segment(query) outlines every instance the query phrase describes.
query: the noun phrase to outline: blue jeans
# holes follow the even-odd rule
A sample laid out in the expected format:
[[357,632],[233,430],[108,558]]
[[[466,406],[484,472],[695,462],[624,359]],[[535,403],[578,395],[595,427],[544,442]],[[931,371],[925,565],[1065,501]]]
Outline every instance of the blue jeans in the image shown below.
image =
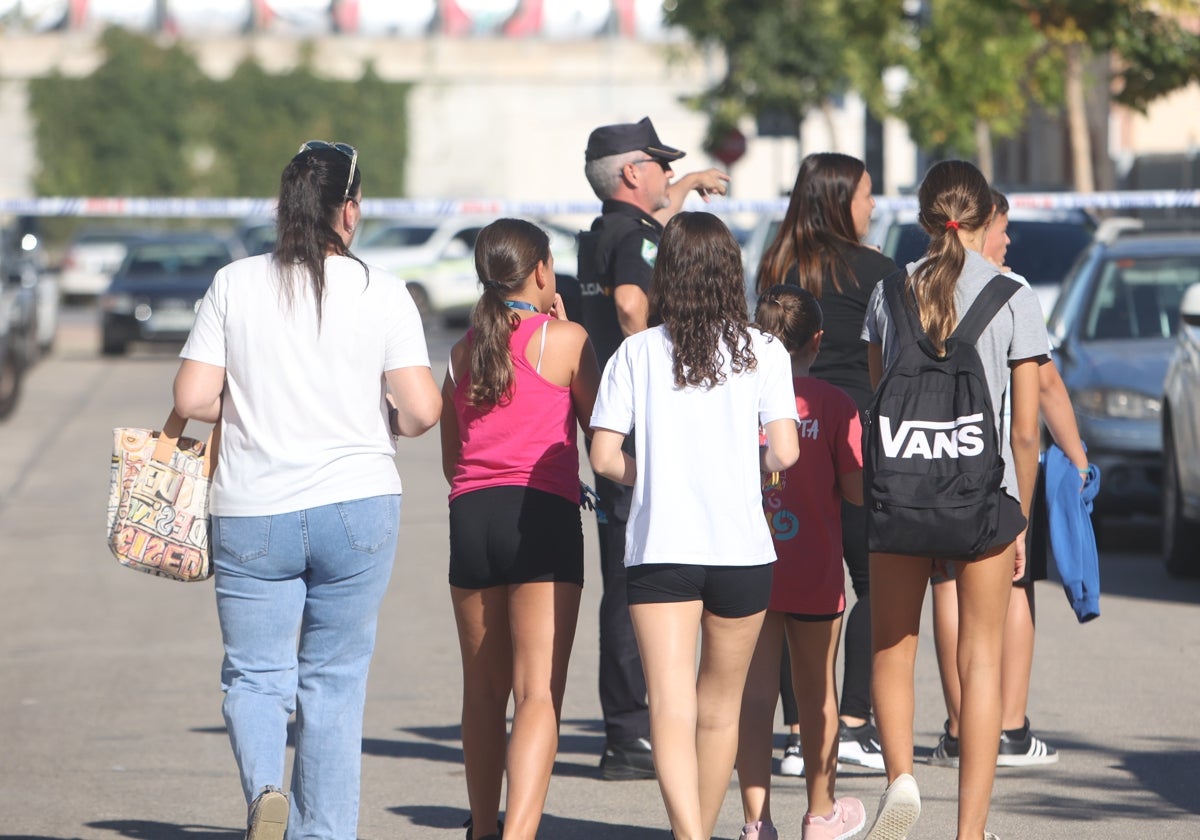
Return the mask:
[[368,670],[374,647],[378,611],[391,575],[397,543],[400,495],[385,495],[270,516],[211,518],[217,606],[225,652],[222,670],[223,712],[248,804],[267,785],[283,787],[289,716],[297,713],[288,840],[314,838],[355,840],[357,835],[363,711]]

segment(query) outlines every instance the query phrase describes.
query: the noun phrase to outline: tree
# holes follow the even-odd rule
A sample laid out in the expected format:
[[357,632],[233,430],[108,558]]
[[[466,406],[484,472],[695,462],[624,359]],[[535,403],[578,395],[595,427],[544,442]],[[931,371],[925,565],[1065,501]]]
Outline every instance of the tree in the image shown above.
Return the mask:
[[209,80],[181,45],[161,46],[151,39],[113,27],[101,36],[106,60],[89,78],[71,78],[56,75],[30,81],[31,100],[41,164],[35,184],[42,195],[217,196],[269,196],[277,193],[280,173],[289,156],[308,138],[350,142],[358,148],[367,192],[377,195],[403,195],[407,143],[407,98],[411,85],[383,81],[370,66],[355,83],[325,79],[314,73],[309,53],[297,68],[282,74],[268,74],[253,60],[243,63],[228,80]]
[[985,0],[990,6],[1017,7],[1045,40],[1047,49],[1061,55],[1065,68],[1064,98],[1072,149],[1074,184],[1078,191],[1089,192],[1095,189],[1094,165],[1091,138],[1087,124],[1085,94],[1090,56],[1110,57],[1110,68],[1099,81],[1107,89],[1112,82],[1113,100],[1142,111],[1155,99],[1200,78],[1200,36],[1184,28],[1174,12],[1200,11],[1196,0],[1177,0],[1154,7],[1143,0]]
[[755,117],[770,112],[799,121],[812,109],[822,107],[830,97],[847,90],[851,78],[846,16],[838,8],[844,5],[859,11],[866,6],[899,8],[899,1],[838,0],[689,0],[667,8],[667,20],[686,29],[694,41],[706,47],[718,47],[724,52],[726,67],[724,77],[711,88],[696,95],[690,104],[709,115],[709,129],[704,148],[710,149],[743,117]]

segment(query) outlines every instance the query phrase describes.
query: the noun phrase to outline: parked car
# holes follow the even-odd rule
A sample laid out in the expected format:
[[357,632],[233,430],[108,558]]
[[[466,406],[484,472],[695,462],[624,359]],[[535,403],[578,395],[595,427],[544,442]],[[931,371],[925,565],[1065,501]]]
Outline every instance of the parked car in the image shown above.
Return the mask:
[[25,315],[31,322],[28,328],[26,360],[30,362],[51,350],[56,335],[59,313],[59,288],[56,274],[46,271],[40,238],[37,234],[35,221],[26,217],[16,220],[0,232],[0,273],[21,286],[32,291],[27,293],[31,300],[32,312]]
[[[1026,278],[1038,296],[1044,315],[1051,312],[1064,279],[1080,254],[1093,239],[1097,226],[1096,220],[1083,210],[1048,210],[1011,207],[1009,214],[1008,235],[1011,241],[1007,256],[1010,269]],[[918,222],[916,210],[900,210],[889,212],[875,211],[867,240],[902,267],[924,255],[930,239]]]
[[114,273],[121,264],[126,254],[127,245],[134,235],[126,232],[99,230],[83,230],[74,237],[64,253],[59,276],[59,290],[65,299],[94,298],[106,291]]
[[277,229],[274,219],[262,218],[250,218],[242,221],[235,230],[235,235],[240,241],[247,255],[252,256],[270,252],[274,249],[277,235]]
[[1098,514],[1158,513],[1161,505],[1163,436],[1162,431],[1163,383],[1173,346],[1185,289],[1200,281],[1200,236],[1148,235],[1131,232],[1113,239],[1098,239],[1084,251],[1065,283],[1048,323],[1055,354],[1073,403],[1090,460],[1102,468],[1103,478],[1095,509]]
[[167,234],[130,241],[126,257],[100,300],[102,341],[101,350],[104,355],[122,355],[132,342],[178,342],[185,339],[194,322],[196,311],[216,272],[230,262],[245,255],[239,243],[208,234]]
[[1163,448],[1162,515],[1163,535],[1162,554],[1168,571],[1177,576],[1200,577],[1200,283],[1187,288],[1180,306],[1180,322],[1163,389],[1162,428]]
[[0,281],[0,421],[10,415],[18,403],[25,366],[22,360],[18,342],[13,330],[15,295],[10,294],[10,283]]
[[[479,297],[480,289],[474,263],[474,245],[480,230],[497,217],[491,216],[453,216],[395,219],[376,225],[353,250],[354,254],[367,263],[389,271],[404,279],[424,321],[435,318],[450,323],[465,321]],[[576,248],[574,232],[541,220],[535,220],[550,236],[557,274],[567,291],[571,279],[576,276]]]
[[15,364],[22,368],[32,365],[40,354],[40,303],[39,274],[31,258],[21,251],[13,229],[7,228],[0,230],[0,296],[3,300],[4,316],[6,323],[7,341],[14,355]]

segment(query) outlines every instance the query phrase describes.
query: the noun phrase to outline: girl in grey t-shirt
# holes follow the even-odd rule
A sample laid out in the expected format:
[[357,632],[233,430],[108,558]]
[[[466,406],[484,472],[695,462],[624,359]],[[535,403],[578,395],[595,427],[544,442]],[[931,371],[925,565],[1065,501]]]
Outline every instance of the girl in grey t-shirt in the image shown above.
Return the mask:
[[[1003,629],[1012,581],[1024,567],[1023,534],[1037,468],[1038,358],[1046,354],[1047,338],[1035,295],[1022,287],[997,314],[976,343],[994,405],[1000,405],[1011,374],[1011,439],[1001,439],[1005,470],[999,532],[994,543],[979,556],[954,561],[958,594],[962,696],[958,837],[984,838],[1001,725],[999,668]],[[922,605],[932,566],[931,558],[876,552],[871,555],[873,647],[873,697],[889,783],[867,840],[903,840],[920,813],[919,792],[913,775],[913,672]],[[922,327],[935,347],[941,348],[963,314],[997,271],[980,254],[993,211],[990,187],[978,169],[964,161],[946,161],[931,167],[919,189],[920,222],[932,239],[924,259],[909,266],[904,290],[913,293]],[[872,294],[864,326],[873,386],[900,352],[894,325],[880,286]]]

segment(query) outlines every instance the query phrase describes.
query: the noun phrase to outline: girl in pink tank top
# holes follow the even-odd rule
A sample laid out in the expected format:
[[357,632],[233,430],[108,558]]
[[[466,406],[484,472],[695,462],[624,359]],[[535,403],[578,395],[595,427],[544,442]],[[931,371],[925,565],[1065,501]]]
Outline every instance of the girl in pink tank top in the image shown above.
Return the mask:
[[[510,840],[533,840],[540,821],[556,753],[559,718],[583,581],[583,549],[580,514],[578,426],[590,416],[600,377],[595,355],[584,328],[567,320],[556,287],[553,261],[546,232],[523,220],[502,219],[482,229],[476,242],[475,264],[483,290],[466,336],[453,346],[444,387],[441,432],[444,473],[450,485],[450,586],[463,660],[462,734],[467,793],[471,811],[467,840],[497,838],[501,787],[507,770],[504,836]],[[506,747],[505,716],[510,692],[515,699],[513,730]]]

